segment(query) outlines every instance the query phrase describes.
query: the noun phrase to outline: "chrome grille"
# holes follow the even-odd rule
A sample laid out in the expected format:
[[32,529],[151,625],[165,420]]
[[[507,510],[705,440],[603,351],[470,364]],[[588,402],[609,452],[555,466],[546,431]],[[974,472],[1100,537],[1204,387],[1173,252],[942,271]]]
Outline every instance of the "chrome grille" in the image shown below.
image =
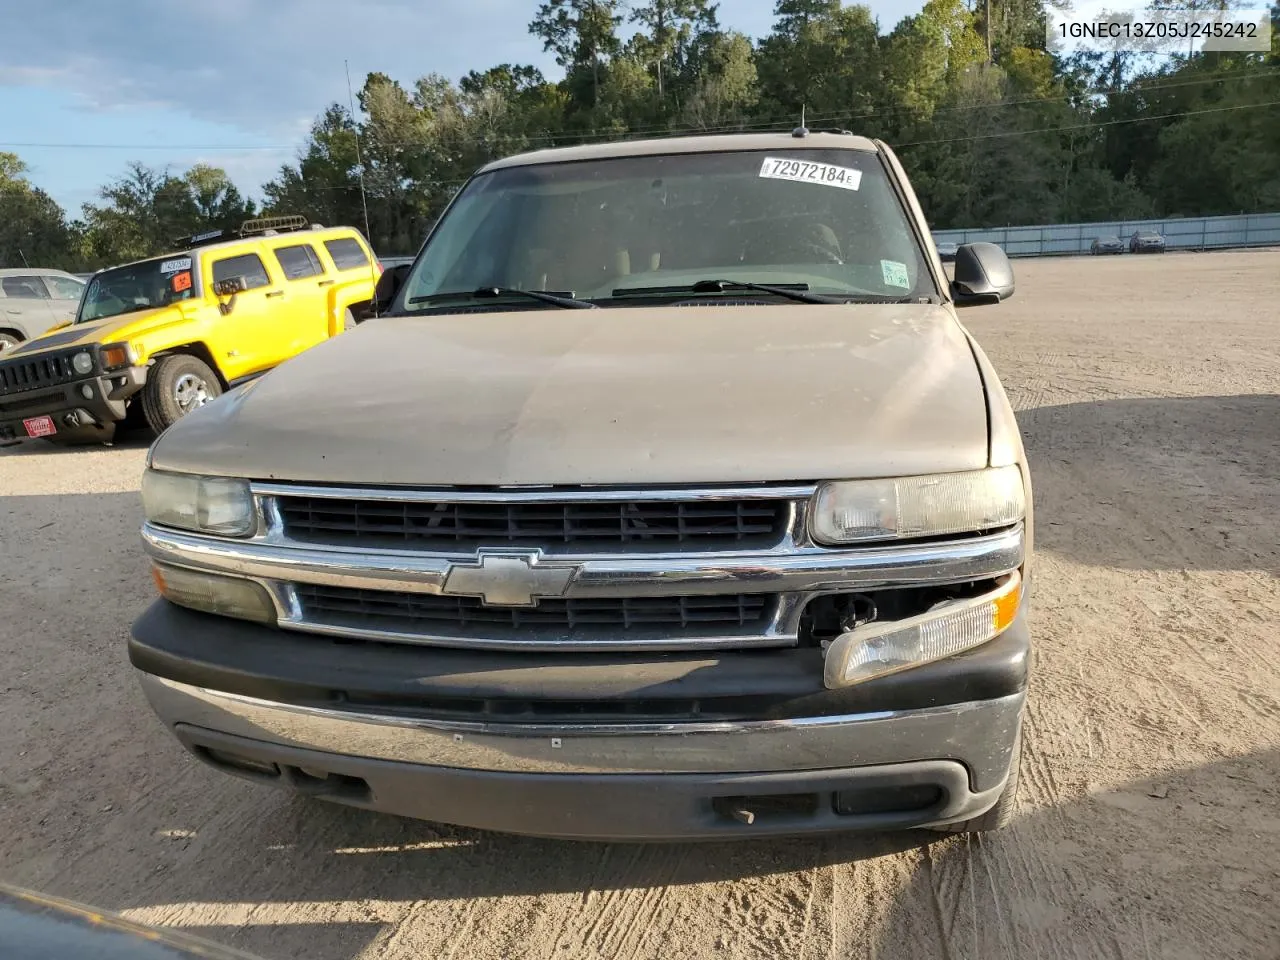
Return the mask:
[[624,645],[640,645],[677,636],[684,643],[701,639],[764,634],[778,607],[778,594],[739,594],[691,596],[544,599],[532,607],[486,606],[480,598],[364,589],[300,583],[293,589],[303,622],[334,628],[421,639],[423,643],[457,641],[463,646],[479,639],[493,645],[534,647],[549,643]]
[[0,396],[66,383],[81,377],[72,368],[71,357],[75,351],[45,355],[25,359],[16,359],[0,362]]
[[727,499],[671,500],[653,499],[550,502],[492,501],[414,501],[332,498],[309,496],[280,496],[277,502],[285,533],[290,538],[313,543],[384,542],[425,548],[496,544],[530,546],[573,545],[588,548],[614,545],[679,545],[694,542],[707,545],[768,546],[782,539],[788,519],[788,501],[763,499]]

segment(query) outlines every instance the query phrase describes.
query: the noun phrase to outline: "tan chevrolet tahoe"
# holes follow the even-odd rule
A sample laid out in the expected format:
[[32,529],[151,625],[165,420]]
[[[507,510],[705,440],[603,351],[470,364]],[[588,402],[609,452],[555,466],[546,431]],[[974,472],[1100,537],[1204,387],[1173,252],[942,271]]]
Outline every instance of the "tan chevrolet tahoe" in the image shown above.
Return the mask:
[[798,132],[613,143],[517,156],[485,166],[459,193],[412,264],[386,271],[377,289],[379,316],[190,414],[155,442],[143,483],[144,539],[161,597],[135,623],[129,654],[154,709],[185,747],[219,770],[329,800],[449,823],[550,836],[644,840],[921,827],[960,833],[998,828],[1013,815],[1030,647],[1024,603],[1031,546],[1031,492],[1022,444],[1008,400],[986,356],[957,320],[956,307],[999,302],[1014,291],[1009,261],[993,244],[961,245],[948,279],[903,169],[887,145],[853,135]]

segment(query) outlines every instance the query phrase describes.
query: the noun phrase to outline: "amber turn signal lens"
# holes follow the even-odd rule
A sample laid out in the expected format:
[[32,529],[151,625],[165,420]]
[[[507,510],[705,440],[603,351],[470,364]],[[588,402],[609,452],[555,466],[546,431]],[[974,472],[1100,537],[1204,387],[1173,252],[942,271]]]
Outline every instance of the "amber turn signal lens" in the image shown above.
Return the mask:
[[112,369],[125,366],[129,364],[130,360],[127,348],[124,346],[112,346],[103,349],[101,353],[102,366],[106,369]]

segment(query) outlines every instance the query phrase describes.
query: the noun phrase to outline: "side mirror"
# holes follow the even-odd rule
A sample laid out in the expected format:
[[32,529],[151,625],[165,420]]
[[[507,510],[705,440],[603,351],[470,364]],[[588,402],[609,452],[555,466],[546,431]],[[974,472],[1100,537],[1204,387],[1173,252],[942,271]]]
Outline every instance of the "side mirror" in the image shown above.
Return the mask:
[[387,313],[401,288],[404,284],[412,267],[411,263],[396,265],[384,271],[377,282],[373,302],[371,306],[373,315],[378,316]]
[[953,297],[956,306],[967,306],[997,303],[1012,296],[1015,288],[1012,266],[1005,252],[994,243],[976,242],[959,246],[956,252],[953,279],[951,284]]
[[220,298],[226,297],[230,298],[224,303],[220,301],[218,305],[221,314],[225,316],[230,314],[234,308],[236,295],[247,290],[247,282],[243,276],[234,276],[218,281],[214,281],[213,290],[216,296]]
[[224,297],[231,297],[240,292],[244,292],[247,288],[246,282],[244,276],[235,276],[215,282],[213,286],[214,292],[217,296]]

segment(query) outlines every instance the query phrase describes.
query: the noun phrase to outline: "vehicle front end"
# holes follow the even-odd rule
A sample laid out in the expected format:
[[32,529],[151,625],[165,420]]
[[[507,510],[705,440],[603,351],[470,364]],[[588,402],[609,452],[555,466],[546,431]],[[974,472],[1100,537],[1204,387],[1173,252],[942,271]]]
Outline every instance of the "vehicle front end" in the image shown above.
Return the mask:
[[[637,192],[656,218],[672,210],[686,234],[698,198],[746,193],[753,213],[777,196],[787,209],[905,203],[915,218],[874,249],[873,271],[831,262],[827,232],[795,229],[811,268],[749,268],[686,266],[744,231],[713,213],[705,237],[665,236],[660,257],[608,251],[606,265],[648,265],[580,289],[583,281],[449,280],[478,261],[447,234],[437,241],[456,266],[419,256],[392,310],[181,420],[153,445],[143,483],[144,539],[161,597],[135,623],[129,653],[153,708],[181,742],[204,762],[231,774],[363,808],[508,832],[576,838],[671,840],[890,828],[988,829],[1008,819],[1015,782],[1030,649],[1025,606],[1032,519],[1029,475],[1012,410],[985,356],[960,325],[924,238],[924,218],[883,147],[824,136],[818,187],[755,183],[811,175],[772,156],[712,153],[635,159],[617,144],[619,176],[600,177],[587,162],[509,173],[484,188],[544,189],[546,205],[526,204],[527,222],[554,232],[573,190],[583,189],[582,217],[607,211],[622,232],[646,221],[596,189]],[[512,224],[466,224],[505,208],[467,190],[445,219],[487,249],[504,236],[520,251],[537,247]],[[981,250],[959,248],[956,296],[986,295],[964,285]],[[602,233],[585,229],[582,278],[595,277]],[[859,275],[861,288],[825,286],[836,275]],[[772,243],[782,231],[764,222],[748,231]],[[377,369],[376,384],[341,375],[352,369]],[[817,149],[780,140],[775,153]]]
[[[148,524],[144,535],[163,597],[136,625],[130,653],[154,708],[190,750],[222,770],[389,812],[506,831],[565,836],[643,839],[937,824],[970,819],[990,808],[1007,785],[1025,693],[1028,645],[1021,570],[1026,554],[1020,473],[1015,467],[976,481],[1000,488],[1004,513],[970,536],[841,548],[816,543],[812,528],[833,488],[826,485],[545,491],[367,490],[271,484],[239,484],[254,532],[240,542]],[[496,547],[458,550],[451,533],[430,534],[433,518],[459,525],[504,522],[548,545],[552,517],[570,549]],[[360,517],[367,527],[416,541],[418,549],[361,549]],[[697,531],[714,529],[758,544],[730,551],[699,549]],[[943,477],[895,484],[941,494],[960,479]],[[593,536],[588,547],[572,541],[575,525]]]
[[[49,334],[6,353],[0,360],[0,443],[33,438],[72,440],[110,440],[117,422],[125,418],[127,402],[142,388],[146,378],[146,367],[139,364],[135,348],[127,342],[65,346],[56,345],[68,338],[65,331]],[[72,329],[75,341],[83,338],[83,331]]]
[[71,443],[111,440],[118,422],[126,417],[129,404],[146,385],[150,356],[157,343],[169,341],[168,329],[189,321],[189,302],[198,286],[192,257],[171,255],[107,270],[92,276],[73,321],[0,355],[0,443],[36,438]]

